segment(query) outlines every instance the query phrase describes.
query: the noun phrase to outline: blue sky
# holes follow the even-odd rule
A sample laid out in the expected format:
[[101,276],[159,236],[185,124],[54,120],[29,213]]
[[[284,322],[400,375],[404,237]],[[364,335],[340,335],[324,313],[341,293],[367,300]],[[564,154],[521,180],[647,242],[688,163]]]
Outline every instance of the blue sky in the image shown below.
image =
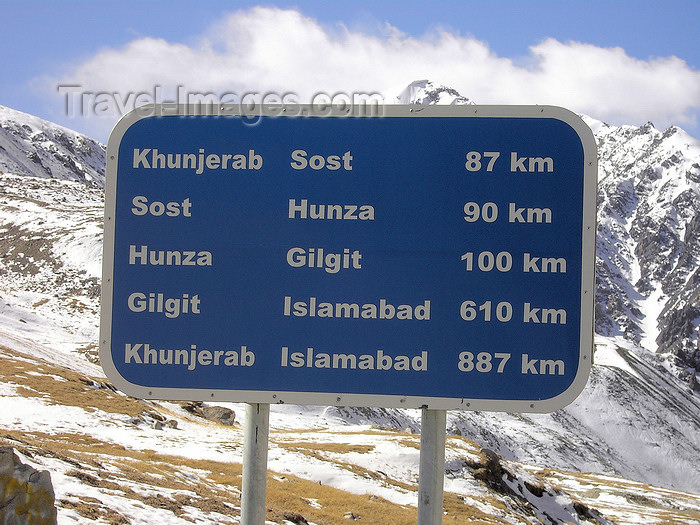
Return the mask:
[[111,108],[98,118],[86,110],[66,116],[66,89],[57,90],[58,85],[72,85],[71,93],[121,93],[126,101],[129,93],[154,93],[153,86],[219,93],[287,91],[298,93],[302,103],[315,92],[390,91],[417,79],[426,78],[454,88],[479,103],[553,103],[616,124],[641,124],[651,119],[660,129],[674,122],[700,138],[700,0],[636,1],[443,1],[421,2],[355,1],[240,2],[128,1],[123,2],[2,0],[0,104],[50,119],[104,141],[119,115]]

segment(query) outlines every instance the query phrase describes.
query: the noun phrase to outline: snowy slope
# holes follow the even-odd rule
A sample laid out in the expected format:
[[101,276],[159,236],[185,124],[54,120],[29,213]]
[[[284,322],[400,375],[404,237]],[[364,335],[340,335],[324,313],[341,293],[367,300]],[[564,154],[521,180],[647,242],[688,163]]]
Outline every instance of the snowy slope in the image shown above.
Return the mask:
[[62,364],[72,361],[82,363],[81,354],[87,356],[90,362],[96,363],[96,337],[99,324],[99,308],[102,240],[103,191],[80,183],[50,179],[36,179],[31,177],[3,174],[0,178],[0,275],[0,342],[6,337],[29,338],[39,345],[47,345],[56,351],[54,360]]

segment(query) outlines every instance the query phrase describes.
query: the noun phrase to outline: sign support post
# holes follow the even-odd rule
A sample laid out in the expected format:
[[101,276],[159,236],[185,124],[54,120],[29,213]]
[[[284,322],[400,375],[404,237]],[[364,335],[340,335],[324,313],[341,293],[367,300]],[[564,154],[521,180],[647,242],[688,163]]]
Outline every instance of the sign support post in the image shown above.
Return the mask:
[[446,411],[429,409],[422,407],[418,503],[418,525],[438,525],[442,524],[444,484],[445,443],[446,437]]
[[270,405],[266,403],[246,404],[246,416],[244,432],[244,442],[242,478],[241,513],[241,525],[265,525],[268,444],[269,440],[269,421]]

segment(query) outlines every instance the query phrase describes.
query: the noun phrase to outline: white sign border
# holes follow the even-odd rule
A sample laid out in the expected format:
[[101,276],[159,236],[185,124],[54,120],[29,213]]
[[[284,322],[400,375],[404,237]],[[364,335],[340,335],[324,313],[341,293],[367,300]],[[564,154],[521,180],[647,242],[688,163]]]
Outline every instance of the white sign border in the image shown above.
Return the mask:
[[[117,123],[109,138],[107,146],[102,286],[99,354],[104,373],[116,388],[131,396],[144,399],[290,404],[400,408],[425,408],[443,410],[499,411],[521,413],[546,413],[565,407],[577,398],[587,383],[593,362],[596,222],[597,150],[592,131],[579,116],[569,110],[555,106],[463,105],[353,105],[349,106],[311,105],[195,105],[157,104],[143,106],[128,113]],[[353,117],[368,118],[395,117],[465,117],[542,118],[562,120],[576,132],[582,144],[584,156],[581,298],[580,343],[577,375],[565,391],[553,398],[521,400],[449,398],[419,396],[335,393],[175,388],[152,388],[132,383],[122,377],[114,363],[111,348],[111,330],[113,291],[116,194],[119,146],[127,130],[142,118],[184,116],[230,116],[254,119],[261,117]]]

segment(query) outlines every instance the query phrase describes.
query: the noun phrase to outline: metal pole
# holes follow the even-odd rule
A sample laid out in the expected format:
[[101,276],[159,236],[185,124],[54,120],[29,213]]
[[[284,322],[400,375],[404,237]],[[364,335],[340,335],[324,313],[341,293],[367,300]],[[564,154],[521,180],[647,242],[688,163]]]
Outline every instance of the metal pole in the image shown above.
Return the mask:
[[446,411],[422,408],[421,431],[420,459],[419,474],[418,525],[442,525],[444,478],[446,427]]
[[242,476],[241,515],[241,525],[265,525],[266,504],[267,461],[268,453],[269,429],[269,419],[270,405],[263,403],[246,405],[246,419],[244,433],[244,442]]

